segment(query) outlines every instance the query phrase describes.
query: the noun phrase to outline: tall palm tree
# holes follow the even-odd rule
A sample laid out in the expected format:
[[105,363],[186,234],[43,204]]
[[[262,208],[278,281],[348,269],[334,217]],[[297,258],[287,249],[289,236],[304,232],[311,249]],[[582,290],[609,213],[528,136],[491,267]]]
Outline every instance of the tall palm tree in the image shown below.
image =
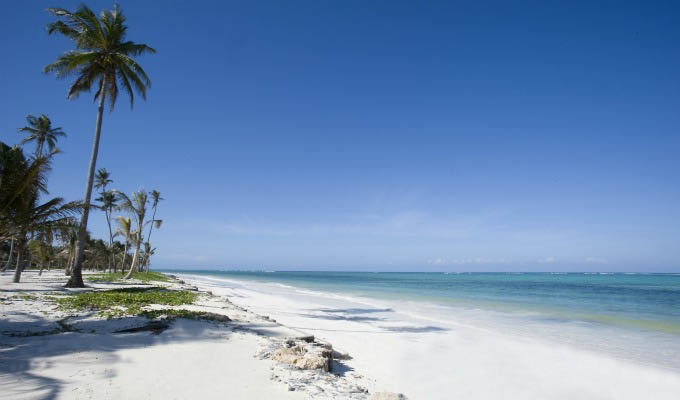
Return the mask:
[[[113,242],[113,234],[111,226],[111,213],[116,204],[117,199],[114,193],[110,191],[106,191],[106,187],[114,181],[110,179],[110,173],[104,168],[100,168],[97,172],[95,179],[94,187],[101,190],[99,198],[94,200],[102,203],[101,207],[105,212],[105,214],[109,232],[109,245],[110,257],[108,267],[110,269],[112,268],[113,254],[112,250]],[[115,263],[113,267],[115,268]]]
[[[116,206],[117,198],[113,191],[103,191],[100,196],[95,200],[101,203],[101,208],[105,211],[107,223],[109,230],[109,241],[108,245],[110,251],[113,245],[113,235],[110,218],[113,208]],[[109,251],[111,253],[109,258],[108,267],[110,270],[112,267],[112,263],[113,253]]]
[[[163,222],[162,220],[156,220],[155,218],[158,205],[160,201],[165,200],[161,196],[160,192],[156,190],[152,190],[151,192],[153,213],[152,218],[150,225],[146,243],[149,244],[151,235],[154,226],[155,224],[157,229],[160,228]],[[150,265],[148,258],[154,252],[145,252],[145,256],[147,259],[145,263],[147,270]]]
[[25,132],[29,135],[20,142],[24,144],[35,141],[36,145],[35,157],[43,157],[43,147],[46,143],[50,152],[55,149],[58,138],[67,136],[60,127],[54,128],[51,125],[51,121],[44,113],[38,117],[29,114],[26,118],[28,125],[22,128],[19,128],[19,132]]
[[81,5],[73,12],[60,8],[51,8],[47,10],[59,19],[47,25],[49,34],[60,33],[73,41],[76,48],[63,54],[53,63],[43,68],[46,73],[53,72],[60,78],[76,74],[76,79],[71,85],[67,95],[69,99],[75,98],[81,93],[95,88],[95,99],[99,99],[92,152],[89,165],[84,198],[84,207],[81,217],[77,243],[76,260],[67,287],[84,287],[81,271],[91,196],[100,139],[104,105],[107,100],[112,111],[116,101],[120,84],[129,96],[132,108],[135,90],[145,99],[147,89],[151,84],[149,77],[133,57],[148,53],[155,53],[154,49],[144,44],[139,44],[125,40],[126,32],[125,18],[117,4],[113,10],[103,10],[98,17],[94,12],[85,5]]
[[145,221],[149,199],[148,198],[148,193],[143,189],[137,192],[133,192],[131,197],[128,197],[124,192],[117,192],[121,202],[118,208],[128,212],[133,215],[137,224],[137,228],[134,235],[133,240],[136,247],[128,274],[125,277],[125,279],[130,279],[134,271],[137,262],[139,258],[140,248],[142,244],[142,238]]
[[119,227],[116,231],[116,233],[124,237],[125,241],[125,245],[123,253],[123,256],[121,264],[121,273],[123,273],[125,266],[125,262],[127,254],[128,245],[129,245],[132,232],[131,229],[131,218],[125,218],[121,216],[117,216],[116,219],[118,223]]

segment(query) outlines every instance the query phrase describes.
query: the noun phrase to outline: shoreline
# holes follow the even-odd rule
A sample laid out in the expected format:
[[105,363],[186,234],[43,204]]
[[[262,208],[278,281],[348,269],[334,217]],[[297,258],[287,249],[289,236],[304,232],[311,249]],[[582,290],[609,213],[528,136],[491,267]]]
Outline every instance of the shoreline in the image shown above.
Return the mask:
[[[304,329],[335,345],[354,356],[353,365],[360,371],[375,379],[380,388],[401,390],[413,398],[443,399],[450,398],[484,399],[493,398],[548,398],[629,399],[652,397],[660,399],[673,399],[680,390],[680,374],[676,371],[578,347],[573,344],[529,336],[525,337],[451,313],[438,318],[422,313],[418,306],[404,309],[406,303],[321,292],[279,283],[254,281],[235,278],[177,273],[184,279],[203,288],[232,296],[233,302],[259,313],[264,313],[288,326]],[[603,346],[610,339],[603,335]]]
[[[337,399],[406,398],[395,394],[380,394],[368,389],[374,383],[354,370],[352,356],[332,349],[330,344],[309,337],[309,332],[289,327],[234,303],[227,297],[168,274],[170,282],[87,282],[88,289],[72,290],[62,288],[67,278],[61,270],[45,271],[39,278],[36,271],[27,270],[20,284],[11,283],[11,272],[0,273],[0,384],[3,388],[3,397],[17,399],[62,398],[215,398]],[[76,311],[59,309],[54,300],[72,293],[150,287],[196,292],[198,298],[194,303],[170,308],[213,316],[213,320],[174,318],[152,320],[138,316],[127,316],[108,319],[91,310]],[[320,369],[302,369],[298,366],[317,368],[316,349],[323,353],[331,373]],[[305,351],[304,357],[290,356],[290,349]],[[147,309],[161,311],[163,307],[152,304]]]

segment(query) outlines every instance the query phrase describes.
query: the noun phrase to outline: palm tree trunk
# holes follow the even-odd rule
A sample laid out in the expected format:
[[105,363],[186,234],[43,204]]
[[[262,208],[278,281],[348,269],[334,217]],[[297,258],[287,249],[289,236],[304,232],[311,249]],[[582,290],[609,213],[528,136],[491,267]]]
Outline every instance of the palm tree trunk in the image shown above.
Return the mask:
[[106,78],[102,78],[100,96],[97,113],[96,126],[91,156],[86,184],[83,208],[79,227],[77,235],[77,240],[75,261],[71,272],[71,276],[65,287],[72,288],[81,288],[85,287],[82,277],[82,267],[87,227],[91,197],[99,145],[105,97],[106,82]]
[[[147,238],[147,243],[149,243],[149,248],[151,248],[150,241],[150,239],[155,220],[156,208],[155,206],[152,218],[150,225],[150,229]],[[146,263],[147,267],[146,271],[148,272],[149,269],[148,268],[150,264],[150,255],[148,254],[145,256],[147,257],[147,261]]]
[[112,243],[113,245],[113,236],[111,227],[110,216],[110,211],[107,207],[106,212],[106,216],[109,232],[110,237],[109,244],[109,248],[110,254],[108,268],[110,272],[112,269],[112,263],[115,270],[114,254],[113,251]]
[[37,144],[36,153],[36,158],[41,157],[42,155],[43,141],[41,140],[39,140]]
[[5,265],[2,269],[1,271],[4,272],[8,269],[11,264],[14,246],[14,239],[12,236],[11,240],[10,249],[8,257],[8,259]]
[[126,237],[126,241],[124,249],[123,258],[121,264],[121,274],[123,274],[125,269],[125,263],[127,254],[128,244],[128,240]]
[[131,266],[128,273],[127,274],[124,279],[129,279],[131,278],[134,271],[136,262],[138,258],[140,247],[141,237],[139,237],[138,240],[134,255],[132,261]]
[[22,260],[23,246],[20,242],[18,245],[17,254],[17,260],[14,274],[13,281],[15,283],[19,283],[20,281],[21,274],[23,270]]

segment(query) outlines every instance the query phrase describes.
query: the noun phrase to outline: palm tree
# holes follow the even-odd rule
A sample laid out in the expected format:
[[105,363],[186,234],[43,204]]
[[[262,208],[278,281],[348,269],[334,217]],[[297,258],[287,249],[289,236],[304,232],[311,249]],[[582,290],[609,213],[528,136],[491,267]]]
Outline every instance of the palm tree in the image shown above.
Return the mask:
[[95,179],[94,188],[101,189],[100,196],[94,200],[103,204],[99,208],[104,209],[109,232],[109,245],[110,259],[107,268],[112,269],[113,253],[111,250],[113,245],[113,234],[111,226],[111,213],[116,204],[117,199],[114,193],[110,191],[106,191],[106,186],[113,182],[110,178],[110,173],[104,168],[99,168]]
[[48,161],[45,157],[34,158],[32,162],[26,159],[21,148],[17,146],[12,147],[0,142],[0,239],[11,240],[9,258],[1,271],[6,271],[11,264],[15,246],[19,234],[14,223],[18,209],[30,194],[34,196],[41,191],[46,191],[44,168]]
[[[11,147],[0,141],[0,239],[10,241],[10,247],[8,259],[4,266],[0,271],[5,272],[11,264],[14,251],[15,237],[11,229],[11,213],[13,204],[26,188],[27,184],[37,172],[36,167],[31,171],[26,171],[26,161],[22,150],[16,146]],[[41,160],[36,164],[41,164]]]
[[[156,225],[156,229],[160,228],[163,222],[162,220],[156,220],[155,217],[157,209],[158,203],[165,199],[161,197],[160,192],[156,190],[152,190],[151,192],[153,213],[152,218],[150,225],[146,243],[149,244],[152,231],[154,225]],[[145,263],[147,267],[147,272],[149,267],[150,263],[148,259],[153,252],[145,252],[146,257],[147,259]]]
[[100,188],[104,191],[106,190],[106,186],[114,182],[110,178],[110,173],[104,168],[100,168],[97,172],[95,179],[94,187],[99,189]]
[[47,266],[49,270],[49,266],[54,256],[54,249],[52,246],[53,237],[52,236],[52,232],[47,232],[47,234],[41,235],[37,240],[32,240],[28,243],[28,247],[34,259],[38,260],[40,265],[39,272],[41,276],[43,269]]
[[127,254],[128,245],[129,245],[132,232],[131,231],[131,218],[125,218],[121,216],[117,216],[116,219],[118,223],[119,227],[115,232],[125,238],[125,245],[123,253],[123,256],[121,264],[121,273],[123,273],[125,266],[125,262]]
[[31,142],[35,142],[36,146],[35,157],[43,157],[42,151],[45,143],[46,143],[50,152],[55,149],[58,138],[67,136],[60,127],[52,128],[50,119],[44,114],[37,117],[29,114],[26,118],[28,125],[22,128],[19,128],[19,132],[27,132],[28,136],[21,141],[21,144],[25,144]]
[[45,73],[54,72],[59,79],[71,75],[77,75],[68,92],[68,98],[73,99],[83,92],[88,92],[95,87],[95,99],[99,99],[93,146],[88,171],[84,199],[84,205],[78,233],[76,257],[71,277],[66,287],[84,287],[81,273],[85,234],[87,227],[90,203],[100,139],[104,105],[107,99],[112,112],[116,101],[119,83],[129,96],[132,108],[135,90],[145,99],[147,89],[152,83],[142,67],[132,58],[147,53],[155,53],[154,49],[144,44],[139,44],[125,40],[126,31],[125,18],[117,4],[113,10],[103,10],[98,17],[86,5],[82,5],[74,12],[59,8],[51,8],[47,11],[60,19],[47,25],[49,34],[60,33],[73,41],[76,48],[63,54],[53,63],[44,68]]
[[75,248],[77,232],[77,226],[73,225],[74,226],[67,226],[62,228],[57,231],[57,237],[61,242],[63,246],[62,251],[58,255],[66,260],[64,264],[64,271],[65,275],[70,276],[71,267],[75,258]]
[[[101,208],[105,211],[106,217],[107,222],[109,230],[109,251],[113,245],[113,232],[112,232],[110,219],[113,208],[116,206],[117,198],[112,191],[106,191],[101,193],[101,196],[94,200],[102,203]],[[112,262],[113,254],[110,250],[111,256],[109,259],[108,266],[110,270],[112,267]]]
[[144,264],[143,266],[146,270],[148,273],[150,266],[150,259],[151,255],[155,254],[155,252],[156,248],[151,248],[151,246],[149,242],[145,242],[144,245],[144,256],[143,261],[144,259]]
[[0,179],[0,237],[10,236],[16,240],[17,252],[17,258],[14,279],[15,284],[19,282],[23,268],[22,259],[30,234],[34,233],[39,237],[52,237],[54,231],[75,224],[71,216],[80,211],[81,205],[75,202],[66,203],[59,196],[39,205],[40,194],[48,194],[46,187],[47,174],[50,169],[50,161],[56,150],[44,157],[38,157],[27,160],[20,149],[15,148],[0,157],[2,161],[2,175]]
[[133,192],[131,197],[128,197],[124,192],[116,192],[121,200],[121,204],[119,205],[119,209],[126,211],[133,215],[137,224],[137,228],[133,240],[136,247],[129,272],[125,277],[126,280],[131,278],[137,262],[139,258],[140,248],[142,244],[142,233],[144,228],[145,222],[144,220],[147,212],[148,201],[148,193],[143,189],[137,192]]

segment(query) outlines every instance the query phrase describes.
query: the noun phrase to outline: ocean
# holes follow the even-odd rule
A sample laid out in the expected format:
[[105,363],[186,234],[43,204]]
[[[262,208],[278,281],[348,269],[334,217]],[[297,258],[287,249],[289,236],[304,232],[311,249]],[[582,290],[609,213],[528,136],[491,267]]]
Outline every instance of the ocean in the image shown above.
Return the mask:
[[451,321],[473,325],[484,329],[571,346],[607,354],[619,358],[673,370],[680,371],[680,274],[584,273],[427,273],[343,272],[286,272],[187,270],[166,270],[172,272],[209,277],[225,285],[248,284],[253,288],[283,295],[307,295],[308,302],[312,295],[354,299],[359,303],[376,304],[388,310],[432,321],[432,328],[444,327]]

